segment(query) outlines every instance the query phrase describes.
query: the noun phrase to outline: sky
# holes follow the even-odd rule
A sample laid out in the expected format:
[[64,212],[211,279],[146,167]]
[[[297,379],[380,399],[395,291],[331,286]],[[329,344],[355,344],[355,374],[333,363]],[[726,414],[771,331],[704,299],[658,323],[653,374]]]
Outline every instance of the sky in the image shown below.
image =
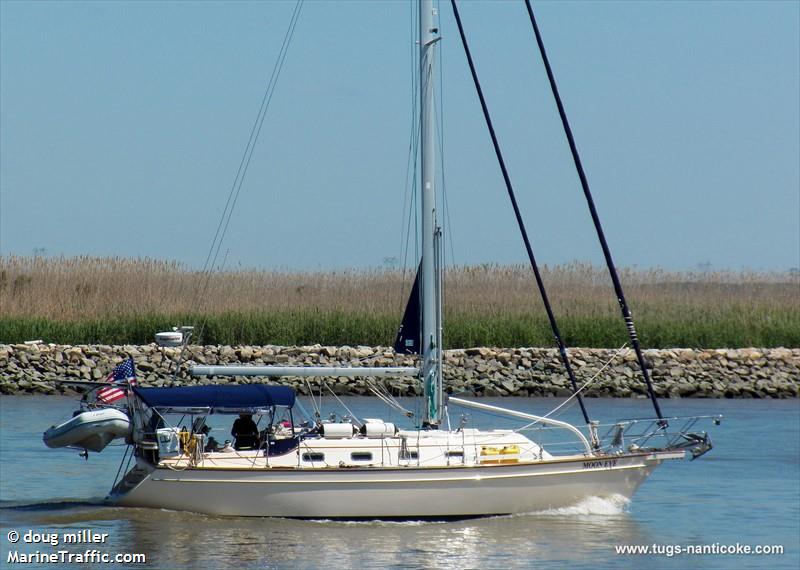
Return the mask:
[[[176,260],[199,269],[206,258],[295,4],[291,2],[16,2],[0,1],[0,255],[128,256]],[[533,5],[614,258],[618,266],[783,271],[800,266],[800,1],[722,2],[538,2]],[[415,257],[403,254],[408,153],[412,124],[413,28],[409,1],[343,2],[306,0],[222,247],[225,269],[241,267],[294,270],[382,267]],[[602,262],[602,257],[522,1],[460,1],[461,15],[537,259],[541,263]],[[448,257],[454,264],[523,263],[526,258],[472,82],[449,3],[440,3],[442,161],[447,200]]]

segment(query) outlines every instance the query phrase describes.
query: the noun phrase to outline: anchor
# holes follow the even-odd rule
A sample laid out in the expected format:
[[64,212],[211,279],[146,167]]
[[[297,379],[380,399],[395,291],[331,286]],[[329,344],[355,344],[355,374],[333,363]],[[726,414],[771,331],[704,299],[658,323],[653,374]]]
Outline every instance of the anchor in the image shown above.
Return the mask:
[[706,432],[700,433],[681,433],[680,436],[686,440],[685,442],[677,443],[670,447],[673,449],[689,449],[692,456],[690,460],[692,461],[702,456],[713,448],[713,443]]

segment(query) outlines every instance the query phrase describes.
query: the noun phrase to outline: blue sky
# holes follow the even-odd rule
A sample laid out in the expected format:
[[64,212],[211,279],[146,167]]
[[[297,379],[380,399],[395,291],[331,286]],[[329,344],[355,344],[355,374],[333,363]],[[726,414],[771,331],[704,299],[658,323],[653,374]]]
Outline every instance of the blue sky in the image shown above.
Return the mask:
[[[179,260],[197,268],[204,262],[295,2],[4,2],[0,3],[0,254],[143,256]],[[782,270],[800,265],[800,2],[535,2],[539,22],[617,265],[689,270],[708,262],[712,268]],[[409,2],[306,2],[225,242],[226,267],[305,269],[381,266],[386,258],[402,258],[403,208],[411,118],[412,28]],[[602,259],[522,2],[461,2],[462,17],[538,259],[548,264]],[[526,260],[448,4],[441,2],[445,176],[455,263],[514,263]]]

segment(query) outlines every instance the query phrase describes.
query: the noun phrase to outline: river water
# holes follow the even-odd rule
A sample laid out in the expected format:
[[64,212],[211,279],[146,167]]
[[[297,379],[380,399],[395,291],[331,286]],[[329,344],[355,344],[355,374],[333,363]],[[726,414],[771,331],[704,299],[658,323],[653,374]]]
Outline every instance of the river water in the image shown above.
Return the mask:
[[[124,447],[108,448],[84,461],[75,451],[47,449],[41,441],[42,431],[68,417],[76,407],[75,399],[49,396],[4,396],[0,398],[0,567],[58,568],[62,563],[14,563],[13,553],[57,553],[60,549],[79,554],[90,548],[109,555],[129,553],[145,554],[147,563],[127,566],[142,568],[452,568],[800,568],[800,402],[783,400],[669,400],[662,403],[666,416],[723,414],[721,426],[708,426],[716,448],[695,462],[670,462],[658,468],[630,503],[594,498],[569,508],[523,515],[452,522],[343,522],[217,517],[149,509],[113,508],[102,503],[121,461]],[[588,399],[591,414],[604,422],[624,418],[652,416],[647,402],[642,400]],[[717,548],[738,545],[781,545],[785,552],[773,555],[673,554],[675,546],[702,545]],[[26,531],[59,536],[85,529],[109,535],[103,542],[89,545],[25,543]],[[560,403],[558,399],[506,398],[481,400],[541,415]],[[402,423],[397,413],[391,418],[375,399],[349,397],[342,400],[358,417],[382,417]],[[615,546],[656,544],[662,554],[617,554]],[[472,419],[482,428],[497,424],[497,417],[485,422],[475,412]],[[579,422],[578,411],[573,407],[559,418]],[[93,568],[108,567],[97,563],[75,564],[71,567]],[[217,424],[215,432],[224,439],[227,425]],[[8,541],[14,531],[21,535],[18,543]],[[326,400],[325,408],[337,403]]]

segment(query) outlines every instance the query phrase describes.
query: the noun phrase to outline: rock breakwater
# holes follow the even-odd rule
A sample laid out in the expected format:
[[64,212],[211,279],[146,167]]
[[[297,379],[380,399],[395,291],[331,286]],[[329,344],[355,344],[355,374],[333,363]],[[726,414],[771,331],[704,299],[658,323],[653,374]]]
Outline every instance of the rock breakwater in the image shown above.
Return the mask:
[[[394,354],[391,349],[384,347],[189,346],[185,350],[147,345],[87,345],[71,346],[40,344],[0,345],[0,394],[71,394],[76,390],[61,381],[103,381],[117,363],[129,356],[135,359],[140,386],[159,386],[261,382],[258,378],[232,377],[195,378],[189,375],[190,366],[197,364],[356,366],[414,366],[414,358]],[[656,391],[660,397],[745,398],[797,398],[800,390],[800,349],[662,349],[644,351]],[[556,350],[545,348],[479,348],[446,350],[444,361],[445,384],[449,393],[465,393],[480,396],[568,396],[571,392]],[[568,351],[580,384],[591,381],[584,393],[590,397],[645,397],[646,391],[632,351],[572,348]],[[337,395],[371,395],[367,379],[330,378],[324,380]],[[421,395],[420,382],[412,378],[392,378],[382,380],[394,395]],[[310,384],[300,378],[271,378],[274,382],[292,386],[300,393],[308,393]],[[321,379],[308,379],[316,392]]]

